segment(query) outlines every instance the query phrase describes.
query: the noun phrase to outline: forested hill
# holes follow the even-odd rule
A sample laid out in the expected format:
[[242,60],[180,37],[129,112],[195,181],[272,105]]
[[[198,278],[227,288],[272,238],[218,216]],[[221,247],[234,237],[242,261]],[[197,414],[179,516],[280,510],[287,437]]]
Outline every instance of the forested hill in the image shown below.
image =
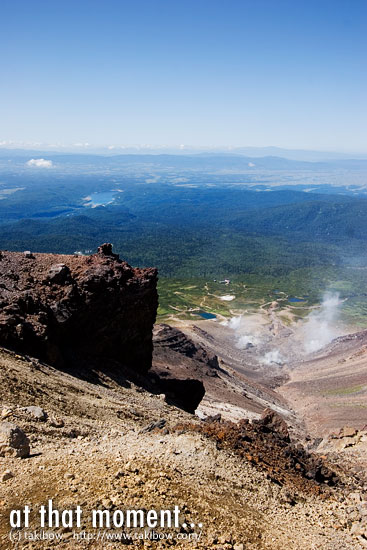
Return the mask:
[[339,243],[345,239],[367,239],[367,199],[358,198],[353,200],[338,202],[315,201],[277,206],[244,213],[234,219],[231,224],[236,231],[246,231],[262,235],[279,235],[306,240],[315,239],[326,242],[334,242]]
[[[105,241],[112,242],[116,251],[132,265],[157,266],[161,276],[179,277],[206,276],[239,276],[244,273],[266,274],[278,276],[300,268],[345,265],[349,258],[359,257],[363,263],[366,256],[367,224],[367,199],[342,195],[326,195],[285,190],[281,191],[259,192],[234,187],[194,188],[144,184],[125,187],[112,204],[91,208],[86,208],[76,196],[76,187],[68,186],[64,185],[47,191],[53,198],[49,203],[42,194],[38,203],[34,192],[34,203],[30,202],[32,189],[26,190],[28,199],[26,210],[22,209],[22,190],[0,203],[3,216],[0,226],[0,249],[66,253],[95,250],[99,243]],[[67,214],[58,212],[61,207],[67,208]],[[10,222],[13,215],[19,220]],[[86,182],[82,182],[84,194]]]

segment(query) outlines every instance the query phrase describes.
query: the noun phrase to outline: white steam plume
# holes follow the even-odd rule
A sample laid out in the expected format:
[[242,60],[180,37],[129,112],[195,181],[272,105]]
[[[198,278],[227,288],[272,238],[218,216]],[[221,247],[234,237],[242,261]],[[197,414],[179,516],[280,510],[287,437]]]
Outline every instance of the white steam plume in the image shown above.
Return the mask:
[[231,329],[233,329],[236,335],[236,348],[241,349],[246,349],[257,345],[261,342],[261,337],[258,322],[249,316],[241,316],[232,317],[227,324]]
[[312,312],[303,320],[288,328],[283,326],[278,330],[274,330],[274,318],[271,323],[259,315],[240,315],[222,323],[233,330],[236,348],[250,353],[250,356],[246,354],[247,360],[252,360],[257,357],[259,362],[265,365],[277,365],[281,366],[288,362],[319,350],[343,333],[338,322],[341,302],[338,293],[326,292],[324,296],[320,307]]
[[284,364],[284,362],[279,350],[278,349],[274,349],[274,350],[267,352],[262,359],[261,362],[262,363],[266,365],[277,364],[275,365],[280,365],[280,366]]
[[339,297],[339,293],[333,293],[327,292],[324,295],[321,307],[318,312],[313,312],[308,316],[300,330],[300,334],[302,338],[305,350],[308,354],[317,351],[328,344],[341,333],[336,329],[336,322],[339,316],[339,307],[342,302]]

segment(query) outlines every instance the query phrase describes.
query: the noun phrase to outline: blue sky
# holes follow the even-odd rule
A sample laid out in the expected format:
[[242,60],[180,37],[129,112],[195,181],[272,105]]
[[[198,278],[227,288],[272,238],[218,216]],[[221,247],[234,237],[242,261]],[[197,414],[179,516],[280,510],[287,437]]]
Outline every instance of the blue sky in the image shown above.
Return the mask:
[[367,85],[367,0],[117,0],[0,0],[1,83],[0,90],[0,141],[106,145],[151,144],[209,146],[267,146],[367,152]]

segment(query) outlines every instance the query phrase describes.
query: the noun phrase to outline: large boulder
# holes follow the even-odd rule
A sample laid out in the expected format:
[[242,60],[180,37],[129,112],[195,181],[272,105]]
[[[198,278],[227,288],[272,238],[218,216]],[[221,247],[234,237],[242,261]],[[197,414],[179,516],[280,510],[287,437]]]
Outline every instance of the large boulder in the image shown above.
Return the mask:
[[205,395],[205,389],[203,384],[201,381],[194,379],[177,379],[173,378],[169,379],[162,378],[160,381],[160,385],[161,391],[165,394],[167,402],[175,405],[193,414]]
[[2,422],[0,425],[0,457],[16,457],[25,458],[29,456],[30,450],[29,440],[23,431],[13,423],[7,422]]

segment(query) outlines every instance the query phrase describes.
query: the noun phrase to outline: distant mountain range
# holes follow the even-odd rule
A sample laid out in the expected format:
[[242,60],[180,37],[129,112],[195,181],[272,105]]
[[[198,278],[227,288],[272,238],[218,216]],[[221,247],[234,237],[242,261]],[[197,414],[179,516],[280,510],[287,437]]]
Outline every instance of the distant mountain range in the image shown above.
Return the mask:
[[73,166],[81,168],[84,164],[86,169],[92,166],[105,168],[132,167],[136,166],[155,169],[166,169],[203,171],[210,172],[214,171],[223,173],[236,171],[243,172],[253,172],[257,170],[327,170],[332,169],[367,170],[367,158],[349,158],[345,156],[337,156],[327,159],[320,155],[318,159],[315,157],[304,160],[282,156],[255,156],[256,151],[260,154],[260,150],[255,150],[253,156],[246,156],[238,152],[211,152],[191,154],[176,154],[145,152],[140,152],[108,155],[104,154],[93,154],[89,151],[75,153],[65,152],[26,150],[15,149],[11,150],[0,149],[0,162],[7,162],[7,168],[17,165],[26,167],[30,170],[43,170],[45,166],[25,166],[32,159],[43,159],[52,160],[53,168],[60,169]]
[[135,155],[144,156],[158,155],[161,156],[198,156],[221,157],[235,156],[248,157],[249,160],[265,157],[277,157],[289,160],[312,162],[325,162],[345,160],[350,159],[367,160],[367,153],[320,151],[297,149],[289,149],[272,146],[264,147],[238,147],[198,148],[186,146],[180,148],[168,147],[93,147],[63,147],[58,149],[54,147],[45,146],[41,149],[25,148],[12,148],[0,147],[0,157],[9,157],[36,156],[45,155],[57,157],[67,155],[84,156],[106,156],[110,157]]

